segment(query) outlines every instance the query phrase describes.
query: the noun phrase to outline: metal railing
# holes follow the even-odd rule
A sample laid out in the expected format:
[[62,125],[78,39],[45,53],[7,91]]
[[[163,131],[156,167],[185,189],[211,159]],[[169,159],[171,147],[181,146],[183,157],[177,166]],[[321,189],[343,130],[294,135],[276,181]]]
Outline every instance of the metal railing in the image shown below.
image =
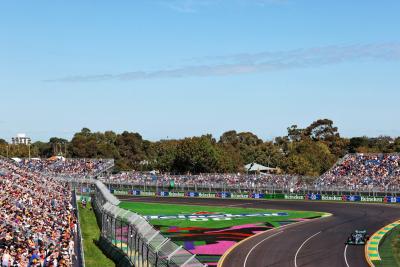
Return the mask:
[[107,243],[114,247],[122,253],[132,266],[142,267],[165,266],[171,267],[180,266],[200,267],[204,266],[196,257],[196,256],[162,235],[143,217],[135,213],[118,207],[119,201],[110,193],[105,185],[99,181],[96,181],[95,192],[93,200],[93,207],[95,211],[101,231],[101,237],[108,241]]
[[76,188],[75,190],[74,188],[72,198],[73,196],[72,203],[72,204],[76,211],[77,223],[77,232],[75,233],[76,237],[77,249],[77,262],[78,266],[80,266],[85,267],[84,254],[83,244],[83,240],[81,231],[80,222],[80,216],[77,201],[76,192]]

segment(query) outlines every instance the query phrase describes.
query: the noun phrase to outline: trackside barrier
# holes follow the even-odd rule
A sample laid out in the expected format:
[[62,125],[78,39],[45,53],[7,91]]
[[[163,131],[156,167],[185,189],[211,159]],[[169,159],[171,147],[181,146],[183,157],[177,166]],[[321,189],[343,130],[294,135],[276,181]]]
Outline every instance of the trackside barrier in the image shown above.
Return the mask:
[[383,202],[388,203],[400,203],[400,197],[393,197],[387,196],[383,198]]
[[95,193],[92,199],[93,206],[99,226],[101,230],[101,235],[99,243],[99,247],[111,258],[117,263],[117,266],[154,267],[158,266],[173,267],[183,266],[192,267],[200,267],[204,266],[193,254],[179,246],[163,236],[143,217],[138,214],[118,207],[119,201],[115,196],[111,194],[107,187],[99,181],[96,180]]
[[[77,246],[76,245],[77,252],[76,250],[77,254],[76,256],[78,266],[80,266],[85,267],[84,254],[83,245],[83,241],[81,232],[81,228],[80,223],[78,223],[77,228],[76,237],[76,241],[75,239]],[[78,222],[80,222],[80,216],[78,207],[77,202],[77,198],[76,191],[74,188],[72,196],[72,204],[75,209]]]
[[268,199],[284,199],[285,197],[285,195],[283,194],[265,194],[265,198]]
[[375,266],[373,262],[374,261],[381,261],[381,258],[379,254],[379,246],[385,235],[390,232],[394,228],[400,225],[400,220],[397,221],[386,226],[382,228],[372,235],[368,241],[365,248],[365,255],[368,262],[370,266]]
[[393,197],[389,196],[383,197],[374,197],[355,195],[349,195],[337,196],[331,195],[311,194],[307,194],[305,195],[284,195],[284,199],[291,200],[310,200],[312,201],[316,200],[316,201],[320,200],[325,201],[336,201],[357,202],[373,202],[394,203],[400,203],[400,197]]
[[199,192],[188,192],[184,194],[185,196],[190,197],[199,197]]
[[296,200],[325,201],[335,201],[358,202],[367,202],[400,203],[400,197],[390,196],[379,197],[377,196],[349,195],[330,195],[318,194],[311,193],[302,195],[298,194],[270,194],[258,193],[242,194],[227,192],[218,192],[208,193],[192,191],[184,192],[159,191],[157,192],[145,192],[138,190],[133,190],[123,191],[111,189],[111,192],[116,195],[124,195],[147,196],[174,197],[188,197],[211,198],[221,198],[244,199],[279,199]]
[[217,192],[215,195],[216,198],[231,198],[231,193],[229,192]]

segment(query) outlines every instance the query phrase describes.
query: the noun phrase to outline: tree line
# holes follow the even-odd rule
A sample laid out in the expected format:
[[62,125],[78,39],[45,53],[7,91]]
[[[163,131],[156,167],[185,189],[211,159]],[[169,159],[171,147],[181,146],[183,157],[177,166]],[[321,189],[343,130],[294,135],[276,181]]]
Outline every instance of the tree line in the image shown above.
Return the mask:
[[280,169],[284,173],[317,176],[331,168],[336,161],[347,153],[387,153],[400,152],[400,137],[394,138],[386,136],[371,138],[365,136],[361,137],[345,138],[341,137],[332,120],[326,119],[321,119],[314,122],[305,128],[299,128],[296,124],[287,128],[287,135],[278,137],[271,141],[264,141],[251,132],[237,132],[233,130],[223,133],[218,140],[210,134],[173,140],[162,140],[154,142],[146,140],[138,133],[130,132],[116,133],[112,131],[94,132],[85,127],[70,140],[54,137],[47,142],[36,142],[30,145],[10,145],[4,139],[0,139],[0,155],[14,157],[28,157],[29,151],[32,157],[48,158],[54,155],[60,155],[76,158],[115,158],[116,171],[127,170],[159,170],[163,172],[178,173],[205,173],[209,172],[230,173],[244,171],[243,166],[248,163],[256,162],[262,165]]

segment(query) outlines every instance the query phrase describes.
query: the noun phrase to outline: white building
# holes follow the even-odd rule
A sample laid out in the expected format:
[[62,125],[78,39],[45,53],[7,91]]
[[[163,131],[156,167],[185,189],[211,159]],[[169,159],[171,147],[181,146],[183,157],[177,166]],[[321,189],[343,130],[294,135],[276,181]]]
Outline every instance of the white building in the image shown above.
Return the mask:
[[12,144],[15,145],[23,144],[27,145],[31,144],[31,138],[26,136],[26,134],[22,133],[21,134],[17,134],[17,136],[12,138]]

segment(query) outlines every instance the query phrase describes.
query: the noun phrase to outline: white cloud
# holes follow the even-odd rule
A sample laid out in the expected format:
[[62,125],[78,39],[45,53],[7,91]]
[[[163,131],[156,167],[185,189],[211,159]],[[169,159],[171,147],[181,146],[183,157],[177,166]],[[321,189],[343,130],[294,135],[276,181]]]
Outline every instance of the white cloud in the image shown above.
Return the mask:
[[86,82],[108,80],[135,80],[169,78],[197,77],[235,75],[242,74],[268,72],[302,68],[310,68],[342,63],[348,62],[367,61],[400,61],[400,43],[384,43],[382,44],[367,44],[340,46],[331,46],[310,48],[271,52],[270,51],[252,54],[248,53],[210,57],[204,58],[202,62],[207,62],[200,65],[188,65],[174,68],[164,69],[162,68],[150,71],[146,70],[139,70],[116,74],[78,75],[46,80],[48,82]]

